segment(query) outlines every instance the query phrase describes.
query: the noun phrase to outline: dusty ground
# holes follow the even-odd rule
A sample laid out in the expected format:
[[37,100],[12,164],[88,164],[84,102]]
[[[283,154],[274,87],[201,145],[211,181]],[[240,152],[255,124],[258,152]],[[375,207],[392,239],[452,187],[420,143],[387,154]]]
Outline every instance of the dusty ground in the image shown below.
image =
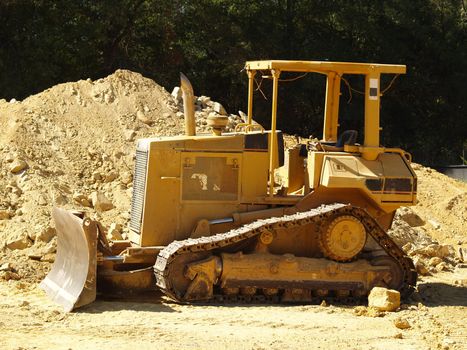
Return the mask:
[[[0,269],[0,349],[91,349],[108,347],[114,349],[176,348],[275,349],[301,348],[336,349],[467,349],[467,268],[459,268],[467,256],[467,184],[453,180],[426,167],[414,165],[419,181],[419,203],[412,208],[402,208],[398,213],[390,234],[415,261],[421,275],[418,285],[418,293],[397,312],[379,315],[364,306],[276,306],[272,305],[226,306],[184,306],[171,303],[154,294],[143,301],[100,300],[76,312],[65,314],[48,300],[37,284],[49,270],[55,254],[55,231],[49,214],[53,206],[84,210],[110,228],[108,235],[125,235],[131,196],[134,143],[138,137],[181,134],[183,125],[180,100],[152,81],[130,71],[117,71],[111,76],[95,81],[86,80],[58,85],[20,102],[0,100]],[[206,97],[202,96],[196,100],[197,131],[206,130],[206,118],[211,113],[226,113]],[[93,192],[103,194],[110,205],[103,211],[91,201]],[[403,330],[396,328],[393,321],[398,318],[406,318],[411,327]],[[235,115],[229,115],[230,128],[241,120]]]
[[[444,273],[423,279],[419,284],[421,301],[403,305],[402,310],[377,317],[357,315],[366,311],[366,307],[305,305],[291,306],[259,305],[205,306],[190,306],[173,304],[163,300],[157,295],[143,302],[111,300],[100,300],[76,312],[65,314],[49,301],[41,290],[35,285],[28,285],[21,282],[0,283],[0,349],[94,349],[99,348],[122,349],[202,349],[210,347],[216,349],[289,349],[304,348],[333,349],[467,349],[467,328],[464,323],[467,316],[467,287],[455,286],[453,279],[464,279],[467,283],[467,268],[462,274]],[[394,327],[395,318],[406,318],[412,328],[402,330]]]

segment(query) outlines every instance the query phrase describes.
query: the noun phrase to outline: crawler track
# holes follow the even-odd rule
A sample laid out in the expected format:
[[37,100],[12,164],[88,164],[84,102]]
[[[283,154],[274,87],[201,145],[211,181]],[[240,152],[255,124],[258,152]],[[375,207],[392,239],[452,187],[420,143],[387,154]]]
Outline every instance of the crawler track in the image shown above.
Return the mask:
[[[225,233],[216,234],[212,236],[173,242],[160,252],[154,267],[157,286],[169,297],[179,302],[183,302],[184,291],[176,288],[173,280],[179,276],[174,276],[174,264],[180,264],[184,259],[195,260],[198,254],[219,253],[234,245],[258,236],[265,230],[272,231],[281,228],[289,229],[313,223],[318,226],[334,215],[352,215],[358,218],[364,225],[368,234],[379,244],[384,251],[398,263],[403,275],[403,281],[400,291],[402,295],[409,295],[413,290],[416,284],[417,275],[413,263],[369,214],[363,209],[343,204],[326,205],[307,211],[281,217],[265,219],[256,221]],[[216,289],[212,301],[225,302],[279,302],[280,298],[276,296],[269,296],[258,294],[251,296],[237,295],[233,296],[223,294],[221,289]],[[181,265],[176,271],[184,271]],[[352,302],[352,298],[346,298],[346,301]],[[316,234],[314,231],[309,234]]]

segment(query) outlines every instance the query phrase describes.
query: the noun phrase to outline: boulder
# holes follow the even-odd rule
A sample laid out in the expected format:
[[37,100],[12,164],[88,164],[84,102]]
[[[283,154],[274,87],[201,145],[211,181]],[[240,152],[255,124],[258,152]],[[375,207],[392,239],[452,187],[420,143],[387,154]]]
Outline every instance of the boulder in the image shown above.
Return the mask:
[[73,200],[81,205],[85,207],[92,207],[89,198],[85,195],[80,193],[76,193],[74,194],[73,195]]
[[144,113],[145,112],[143,112],[139,110],[136,114],[137,119],[143,123],[148,125],[152,124],[152,120],[146,117]]
[[28,248],[31,244],[31,242],[26,231],[21,233],[18,233],[14,235],[7,240],[5,245],[8,249],[13,250],[22,250]]
[[416,213],[410,208],[406,207],[401,207],[397,212],[397,214],[400,218],[406,222],[412,227],[422,226],[425,225],[425,221]]
[[10,264],[12,263],[7,262],[5,263],[3,263],[0,267],[0,271],[12,271],[13,269],[12,265]]
[[92,205],[97,211],[102,212],[110,210],[114,208],[114,206],[112,203],[103,193],[99,192],[92,192],[91,197]]
[[432,225],[434,229],[439,230],[441,228],[441,224],[436,221],[437,220],[429,219],[428,222]]
[[133,180],[133,176],[131,172],[127,171],[126,171],[122,173],[120,177],[122,183],[126,185],[131,184]]
[[445,271],[449,271],[449,266],[446,262],[442,261],[444,262],[441,262],[435,266],[436,270],[439,272]]
[[5,220],[10,218],[11,216],[11,214],[9,210],[0,210],[0,220]]
[[398,317],[394,320],[394,324],[397,328],[402,329],[406,329],[411,328],[411,326],[407,319]]
[[453,246],[445,245],[440,245],[436,243],[432,243],[434,244],[429,244],[429,245],[419,249],[414,250],[414,253],[419,255],[423,255],[429,257],[434,257],[445,258],[451,255],[451,251],[455,250],[451,247]]
[[121,232],[121,225],[114,223],[112,223],[109,228],[108,232],[107,237],[109,240],[123,240],[123,238]]
[[13,173],[18,173],[27,168],[28,166],[28,165],[24,160],[20,159],[16,159],[10,166],[10,172]]
[[467,262],[467,248],[462,247],[458,247],[457,251],[456,252],[457,258],[462,262]]
[[56,235],[56,231],[55,229],[51,227],[48,227],[40,231],[40,233],[36,235],[35,239],[36,243],[38,241],[46,243],[50,242],[52,238]]
[[432,257],[428,262],[428,265],[431,266],[435,266],[441,263],[442,261],[442,259],[438,257],[434,256],[436,257]]
[[427,264],[427,262],[420,257],[418,256],[414,258],[413,257],[413,261],[417,271],[420,275],[428,275],[429,273],[429,272],[426,266]]
[[368,297],[368,306],[375,308],[381,311],[395,311],[400,305],[400,294],[398,291],[384,288],[382,287],[374,287],[371,291]]
[[129,129],[124,132],[124,137],[126,141],[133,141],[136,135],[136,134],[135,130],[131,129]]
[[180,102],[182,98],[182,92],[180,88],[181,87],[176,86],[172,91],[172,93],[171,94],[175,101]]
[[1,272],[0,273],[0,278],[6,281],[13,280],[20,280],[21,278],[17,273],[10,271],[3,271]]
[[106,174],[104,178],[104,182],[106,182],[106,183],[114,181],[118,176],[117,172],[115,171],[110,171],[110,172]]
[[222,115],[227,115],[227,113],[225,109],[219,102],[215,102],[213,106],[214,111],[219,114]]

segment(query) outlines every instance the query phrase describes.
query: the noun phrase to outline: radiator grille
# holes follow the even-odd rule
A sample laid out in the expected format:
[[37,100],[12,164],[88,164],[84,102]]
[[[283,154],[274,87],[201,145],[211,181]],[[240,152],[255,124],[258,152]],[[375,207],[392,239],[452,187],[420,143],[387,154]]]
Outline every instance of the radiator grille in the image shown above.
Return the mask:
[[130,229],[139,234],[141,229],[142,218],[145,193],[145,188],[147,167],[148,151],[137,150],[136,153],[135,167],[133,185],[133,192],[132,197],[131,210]]

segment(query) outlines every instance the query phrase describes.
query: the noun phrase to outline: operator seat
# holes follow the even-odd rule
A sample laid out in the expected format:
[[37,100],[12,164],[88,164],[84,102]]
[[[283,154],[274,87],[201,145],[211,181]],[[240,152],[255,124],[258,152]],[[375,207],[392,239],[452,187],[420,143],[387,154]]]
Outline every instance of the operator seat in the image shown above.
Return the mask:
[[321,142],[319,143],[323,150],[325,151],[332,152],[336,152],[343,151],[344,149],[344,145],[355,145],[356,139],[357,141],[358,131],[354,130],[346,130],[340,134],[336,143],[332,142]]

